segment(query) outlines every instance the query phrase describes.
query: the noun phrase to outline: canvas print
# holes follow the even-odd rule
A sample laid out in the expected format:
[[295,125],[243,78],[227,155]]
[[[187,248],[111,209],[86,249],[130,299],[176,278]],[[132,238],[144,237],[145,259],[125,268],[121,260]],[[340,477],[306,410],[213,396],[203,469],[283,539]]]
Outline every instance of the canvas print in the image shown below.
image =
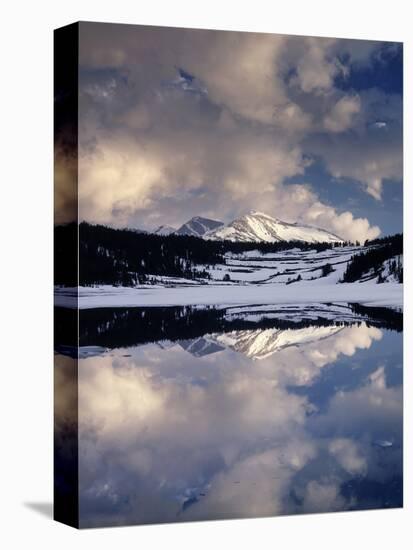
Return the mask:
[[55,519],[79,528],[289,515],[401,507],[403,503],[403,144],[403,45],[391,42],[81,22],[55,32]]

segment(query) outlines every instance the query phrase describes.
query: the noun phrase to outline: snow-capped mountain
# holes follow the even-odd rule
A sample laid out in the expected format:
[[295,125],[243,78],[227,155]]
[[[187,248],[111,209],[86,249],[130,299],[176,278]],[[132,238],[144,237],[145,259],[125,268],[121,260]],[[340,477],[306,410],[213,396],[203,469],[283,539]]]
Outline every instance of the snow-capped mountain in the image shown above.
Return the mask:
[[181,226],[176,232],[177,235],[186,235],[199,237],[204,236],[204,234],[208,232],[216,229],[223,226],[223,222],[218,221],[198,216],[195,216]]
[[295,223],[287,223],[261,212],[252,211],[247,214],[234,220],[226,226],[222,222],[198,216],[192,218],[181,226],[178,230],[168,225],[161,225],[152,233],[165,236],[172,234],[193,236],[213,240],[228,240],[238,242],[265,242],[288,241],[301,241],[313,243],[322,242],[342,242],[343,240],[338,236],[325,230],[307,225]]
[[162,225],[152,232],[155,234],[163,236],[169,235],[175,232],[176,230],[177,229],[173,227],[168,225]]
[[224,345],[255,360],[259,360],[264,359],[283,349],[293,346],[298,347],[316,342],[332,336],[342,330],[342,327],[332,325],[325,327],[308,327],[300,329],[288,330],[271,329],[243,330],[220,334],[215,337],[218,344]]
[[218,352],[228,348],[243,354],[252,359],[257,360],[262,360],[284,349],[292,346],[299,347],[319,341],[334,335],[342,330],[341,326],[330,325],[332,326],[320,327],[312,326],[300,329],[289,329],[285,330],[275,329],[238,330],[227,333],[213,334],[192,340],[181,340],[179,343],[184,349],[196,357],[200,357]]
[[265,242],[288,241],[303,241],[312,243],[321,242],[342,242],[343,240],[338,236],[325,230],[315,227],[296,223],[290,224],[272,217],[264,213],[255,211],[249,213],[236,219],[227,225],[207,232],[204,236],[205,239],[218,240],[228,240],[238,242]]

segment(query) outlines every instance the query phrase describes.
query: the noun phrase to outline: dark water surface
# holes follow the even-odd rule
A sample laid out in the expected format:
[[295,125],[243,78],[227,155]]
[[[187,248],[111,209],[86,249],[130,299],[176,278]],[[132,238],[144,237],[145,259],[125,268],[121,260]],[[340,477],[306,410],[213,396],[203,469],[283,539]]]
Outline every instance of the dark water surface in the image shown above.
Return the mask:
[[[82,527],[247,517],[400,507],[402,503],[402,315],[382,308],[373,309],[355,305],[321,304],[304,306],[252,306],[217,310],[212,308],[148,308],[89,310],[80,314],[80,356],[78,366],[79,402],[79,483],[80,523]],[[69,358],[72,343],[60,341],[60,351]]]

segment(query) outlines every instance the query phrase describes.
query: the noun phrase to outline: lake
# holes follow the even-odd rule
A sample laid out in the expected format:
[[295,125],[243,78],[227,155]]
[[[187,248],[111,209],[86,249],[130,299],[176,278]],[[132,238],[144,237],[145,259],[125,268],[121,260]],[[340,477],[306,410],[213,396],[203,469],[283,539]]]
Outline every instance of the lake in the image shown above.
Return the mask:
[[[277,306],[269,305],[230,307],[103,308],[79,311],[78,406],[79,514],[82,527],[237,518],[399,507],[403,505],[402,434],[403,420],[402,313],[388,309],[333,303]],[[58,332],[56,369],[63,382],[68,363],[76,364],[76,348]],[[70,322],[71,311],[58,308],[57,317],[63,328]]]

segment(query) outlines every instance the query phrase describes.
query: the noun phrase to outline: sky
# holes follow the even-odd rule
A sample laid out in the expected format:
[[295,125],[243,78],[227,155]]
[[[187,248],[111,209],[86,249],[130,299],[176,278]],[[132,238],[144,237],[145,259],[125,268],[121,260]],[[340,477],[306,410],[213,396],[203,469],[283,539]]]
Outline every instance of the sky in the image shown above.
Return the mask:
[[228,222],[252,209],[259,210],[285,221],[311,224],[331,231],[346,239],[362,241],[402,230],[402,45],[398,43],[264,34],[109,24],[80,23],[79,70],[79,216],[81,220],[113,226],[152,229],[164,223],[178,227],[193,216],[199,215]]

